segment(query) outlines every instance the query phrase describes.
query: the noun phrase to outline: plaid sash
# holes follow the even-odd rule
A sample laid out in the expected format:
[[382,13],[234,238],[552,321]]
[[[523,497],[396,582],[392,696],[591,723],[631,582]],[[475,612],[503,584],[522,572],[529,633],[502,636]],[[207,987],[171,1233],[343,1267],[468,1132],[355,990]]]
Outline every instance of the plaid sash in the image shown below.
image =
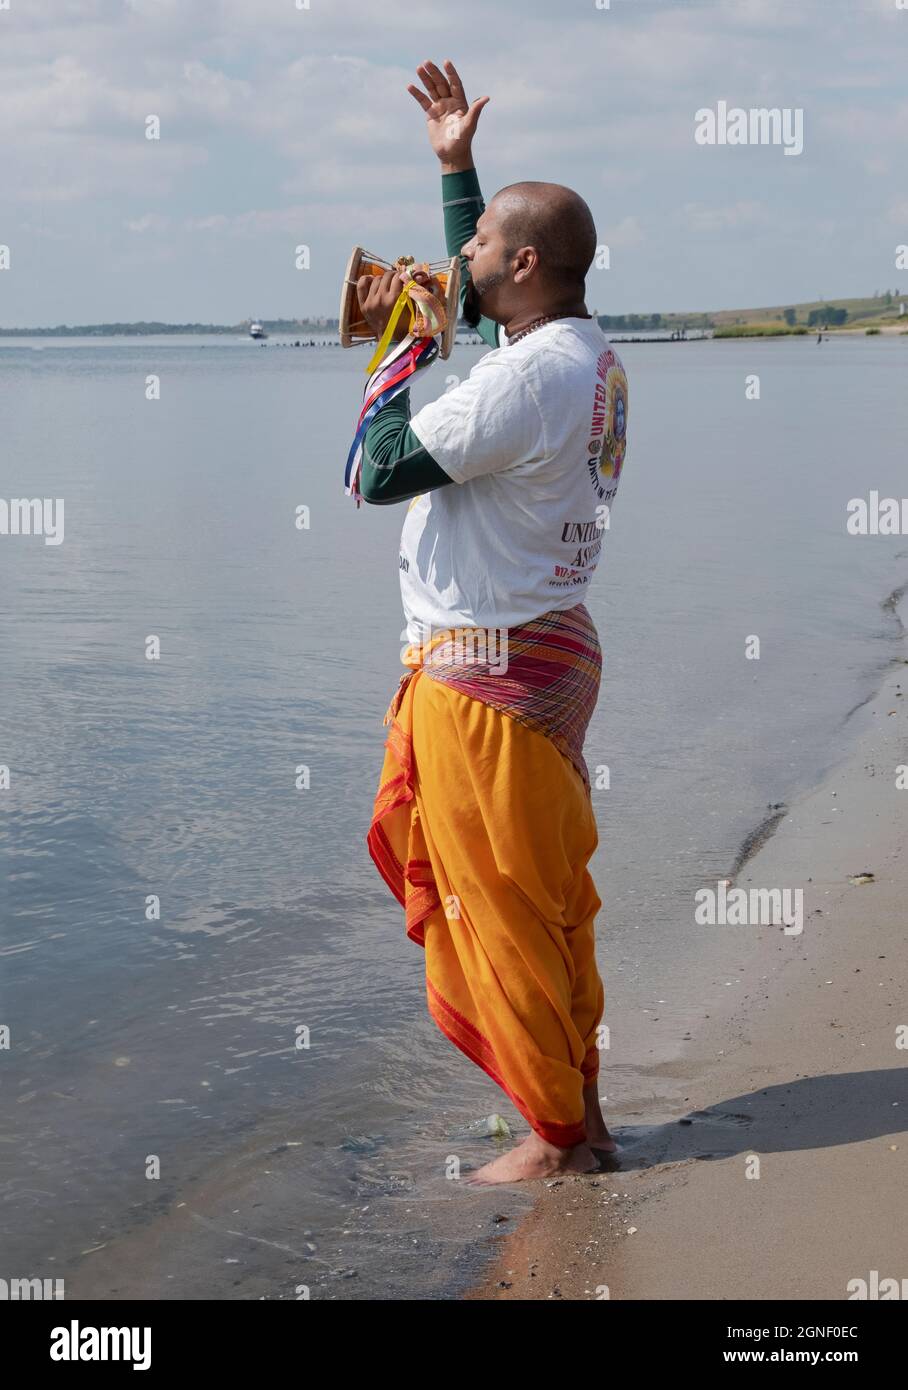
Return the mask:
[[402,659],[411,669],[403,676],[383,722],[387,725],[396,713],[405,689],[416,670],[496,709],[548,737],[575,766],[589,793],[592,788],[583,750],[587,728],[598,698],[602,660],[597,631],[584,602],[568,610],[553,610],[532,621],[506,629],[456,628],[437,631],[424,643],[410,644]]

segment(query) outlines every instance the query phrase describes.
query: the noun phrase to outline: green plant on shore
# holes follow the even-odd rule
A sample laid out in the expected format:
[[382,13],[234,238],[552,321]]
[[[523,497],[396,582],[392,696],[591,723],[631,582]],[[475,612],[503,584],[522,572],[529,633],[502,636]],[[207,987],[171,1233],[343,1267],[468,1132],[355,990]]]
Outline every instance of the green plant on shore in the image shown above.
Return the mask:
[[808,330],[804,325],[789,326],[779,323],[759,324],[725,325],[714,329],[713,338],[766,337],[791,336],[802,336],[807,334]]

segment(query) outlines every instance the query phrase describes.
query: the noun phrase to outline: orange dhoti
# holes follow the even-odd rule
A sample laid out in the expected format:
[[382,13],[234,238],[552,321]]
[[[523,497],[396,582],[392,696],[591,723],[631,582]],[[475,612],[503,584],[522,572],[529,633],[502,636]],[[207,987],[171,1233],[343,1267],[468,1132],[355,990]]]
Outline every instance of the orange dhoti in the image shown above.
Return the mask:
[[[585,1139],[583,1087],[599,1074],[598,1029],[603,1013],[604,992],[595,957],[594,922],[601,903],[587,865],[597,845],[598,833],[583,761],[568,757],[564,738],[554,740],[534,726],[429,675],[423,665],[427,649],[420,649],[385,719],[390,726],[368,845],[377,867],[405,909],[407,934],[425,948],[428,1008],[442,1032],[502,1087],[534,1130],[546,1141],[566,1149]],[[590,662],[587,692],[598,690],[598,674],[589,652],[568,641],[557,662]]]

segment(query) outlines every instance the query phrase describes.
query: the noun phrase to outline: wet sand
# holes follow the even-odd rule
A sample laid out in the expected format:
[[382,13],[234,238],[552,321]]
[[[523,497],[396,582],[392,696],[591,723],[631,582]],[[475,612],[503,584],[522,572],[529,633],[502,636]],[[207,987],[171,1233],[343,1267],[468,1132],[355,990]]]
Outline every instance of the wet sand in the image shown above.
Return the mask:
[[[762,838],[733,881],[739,887],[803,887],[803,932],[786,936],[781,926],[679,926],[679,930],[716,932],[716,975],[704,984],[704,1019],[673,1062],[653,1069],[651,1096],[622,1096],[620,1036],[603,1059],[600,1093],[610,1093],[604,1109],[621,1150],[613,1173],[538,1183],[534,1210],[502,1241],[489,1274],[467,1296],[471,1299],[848,1299],[851,1280],[908,1276],[908,1226],[904,1219],[908,1174],[908,1051],[897,1048],[897,1027],[908,1025],[908,791],[896,788],[896,767],[908,763],[908,664],[899,662],[861,713],[864,731],[822,785],[790,807],[769,838]],[[849,882],[868,871],[870,882]]]

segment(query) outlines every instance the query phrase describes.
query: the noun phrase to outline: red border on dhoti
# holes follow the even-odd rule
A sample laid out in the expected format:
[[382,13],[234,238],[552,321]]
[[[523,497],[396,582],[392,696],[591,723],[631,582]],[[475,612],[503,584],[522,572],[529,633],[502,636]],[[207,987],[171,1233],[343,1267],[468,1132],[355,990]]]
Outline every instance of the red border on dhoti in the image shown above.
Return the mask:
[[444,998],[427,978],[427,999],[429,1011],[442,1033],[461,1051],[485,1072],[507,1095],[535,1132],[547,1142],[557,1147],[567,1149],[584,1142],[586,1138],[585,1119],[572,1125],[542,1120],[533,1115],[525,1101],[505,1083],[498,1070],[491,1043]]

